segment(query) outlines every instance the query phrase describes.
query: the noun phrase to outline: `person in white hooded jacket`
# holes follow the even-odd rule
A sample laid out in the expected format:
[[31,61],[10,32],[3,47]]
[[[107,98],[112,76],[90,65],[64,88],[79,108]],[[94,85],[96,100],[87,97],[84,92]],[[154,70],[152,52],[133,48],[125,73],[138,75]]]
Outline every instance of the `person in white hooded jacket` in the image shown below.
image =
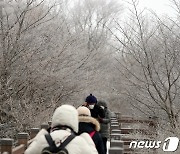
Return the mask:
[[[50,134],[57,147],[58,146],[73,132],[78,133],[78,122],[79,124],[78,117],[78,113],[74,106],[68,105],[63,105],[59,107],[58,107],[55,111],[52,118],[51,130]],[[94,143],[88,133],[84,133],[80,135],[75,137],[69,144],[67,144],[65,148],[66,148],[69,154],[98,154],[98,153],[95,147]],[[48,134],[47,130],[43,129],[36,135],[36,136],[33,140],[33,141],[26,150],[24,154],[41,154],[41,153],[44,148],[49,146],[45,137],[45,134]],[[65,129],[60,129],[63,128]]]

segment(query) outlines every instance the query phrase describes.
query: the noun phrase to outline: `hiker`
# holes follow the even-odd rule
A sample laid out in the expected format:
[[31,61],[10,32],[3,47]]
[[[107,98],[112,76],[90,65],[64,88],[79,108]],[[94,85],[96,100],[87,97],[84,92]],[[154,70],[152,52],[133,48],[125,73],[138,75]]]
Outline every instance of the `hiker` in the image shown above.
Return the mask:
[[98,120],[105,117],[105,114],[103,109],[98,105],[97,106],[97,101],[96,97],[91,94],[90,95],[86,97],[84,105],[85,106],[89,108],[91,113],[91,116],[97,119]]
[[99,132],[100,128],[100,124],[99,123],[95,118],[91,117],[91,115],[90,111],[87,107],[83,106],[81,106],[77,109],[79,116],[79,134],[83,133],[85,132],[89,134],[94,142],[97,150],[98,152],[98,154],[105,154],[104,150],[104,146],[103,143],[102,138]]
[[107,153],[107,141],[109,137],[110,129],[109,131],[110,126],[109,126],[111,115],[111,113],[107,106],[107,103],[104,101],[98,101],[98,105],[102,108],[103,108],[105,113],[105,117],[100,120],[100,125],[101,129],[100,130],[100,134],[101,134],[105,149],[105,154]]
[[[78,123],[79,125],[78,117],[78,113],[75,107],[74,107],[70,105],[62,105],[56,109],[52,117],[52,122],[51,126],[50,135],[56,147],[58,147],[62,145],[67,138],[71,135],[71,136],[75,136],[65,147],[66,151],[67,149],[68,154],[98,154],[93,142],[89,134],[85,133],[82,134],[78,136],[77,134],[78,132]],[[42,129],[36,136],[33,141],[25,152],[25,154],[41,154],[43,150],[44,149],[49,147],[46,137],[49,133],[44,129]],[[49,153],[50,154],[53,152]]]

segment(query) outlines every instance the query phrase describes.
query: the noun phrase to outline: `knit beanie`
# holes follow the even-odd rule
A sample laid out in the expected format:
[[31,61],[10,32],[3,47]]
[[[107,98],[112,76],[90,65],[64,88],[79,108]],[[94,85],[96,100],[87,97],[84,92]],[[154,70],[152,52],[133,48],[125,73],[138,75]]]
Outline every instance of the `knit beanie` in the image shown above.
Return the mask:
[[87,107],[83,106],[81,106],[77,108],[78,114],[80,116],[91,116],[91,112],[90,111]]
[[96,97],[91,94],[88,96],[87,95],[85,102],[89,103],[87,104],[92,104],[97,103],[97,101]]

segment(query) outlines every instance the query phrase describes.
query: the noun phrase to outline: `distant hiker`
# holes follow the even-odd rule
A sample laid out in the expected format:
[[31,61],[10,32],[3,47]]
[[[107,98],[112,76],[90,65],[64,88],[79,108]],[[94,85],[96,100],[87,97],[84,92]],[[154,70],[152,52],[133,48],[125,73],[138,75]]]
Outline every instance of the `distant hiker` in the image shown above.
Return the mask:
[[98,105],[102,108],[103,108],[105,113],[105,117],[100,120],[100,127],[101,125],[100,134],[101,134],[105,149],[105,154],[107,151],[107,141],[109,137],[109,132],[110,134],[109,130],[110,126],[109,126],[111,115],[111,113],[107,106],[107,103],[103,101],[98,101]]
[[97,106],[97,101],[96,97],[91,94],[90,95],[86,97],[84,106],[88,107],[90,110],[92,118],[93,117],[97,119],[104,118],[105,116],[104,110],[98,105]]
[[89,134],[94,142],[97,150],[98,152],[98,154],[105,154],[104,150],[104,146],[103,143],[102,138],[99,132],[100,128],[100,124],[99,123],[95,118],[91,117],[91,115],[90,111],[87,107],[83,106],[82,106],[77,109],[79,116],[79,134],[83,133],[85,132]]
[[[78,123],[79,125],[78,117],[78,113],[76,109],[73,106],[69,105],[62,105],[56,109],[52,117],[52,121],[50,133],[51,139],[52,137],[53,144],[56,148],[61,146],[64,142],[70,136],[74,136],[74,137],[65,147],[66,151],[67,149],[68,154],[97,154],[97,151],[91,138],[88,133],[84,133],[78,136],[77,137],[78,129]],[[37,135],[34,139],[34,141],[33,141],[25,152],[25,154],[40,154],[42,153],[43,149],[49,148],[50,145],[48,143],[47,137],[49,134],[46,129],[42,129]]]

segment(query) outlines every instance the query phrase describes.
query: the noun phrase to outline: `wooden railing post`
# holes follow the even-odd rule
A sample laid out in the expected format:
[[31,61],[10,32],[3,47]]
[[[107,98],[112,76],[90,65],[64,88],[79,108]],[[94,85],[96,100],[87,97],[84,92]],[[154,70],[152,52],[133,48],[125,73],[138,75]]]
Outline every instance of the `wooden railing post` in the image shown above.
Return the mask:
[[[158,122],[158,117],[150,117],[151,121],[149,123],[149,128],[150,132],[153,132],[154,133],[154,137],[152,134],[151,138],[156,139],[158,134],[157,132]],[[153,154],[157,154],[157,151],[154,147],[153,152]]]
[[118,120],[121,118],[121,113],[119,112],[117,112],[115,113]]
[[1,148],[1,152],[2,154],[6,152],[9,154],[13,154],[12,153],[13,139],[7,138],[3,138],[0,140],[1,146],[0,150]]
[[49,128],[50,126],[51,128],[52,121],[48,121]]
[[150,136],[152,137],[150,138],[156,138],[158,133],[157,132],[158,122],[158,118],[154,117],[152,117],[150,121],[149,119],[149,131],[151,134],[155,134]]
[[156,117],[152,117],[150,123],[149,124],[149,128],[155,130],[157,129],[158,123],[158,118]]
[[35,137],[39,131],[39,128],[31,128],[30,137],[31,139]]
[[49,124],[45,123],[44,123],[42,124],[41,125],[41,129],[48,129],[49,128]]
[[26,149],[27,147],[29,136],[29,134],[27,133],[18,133],[18,145],[24,144],[25,146]]
[[121,127],[121,122],[120,124],[121,117],[121,113],[120,112],[116,112],[117,121],[118,121],[120,129]]

